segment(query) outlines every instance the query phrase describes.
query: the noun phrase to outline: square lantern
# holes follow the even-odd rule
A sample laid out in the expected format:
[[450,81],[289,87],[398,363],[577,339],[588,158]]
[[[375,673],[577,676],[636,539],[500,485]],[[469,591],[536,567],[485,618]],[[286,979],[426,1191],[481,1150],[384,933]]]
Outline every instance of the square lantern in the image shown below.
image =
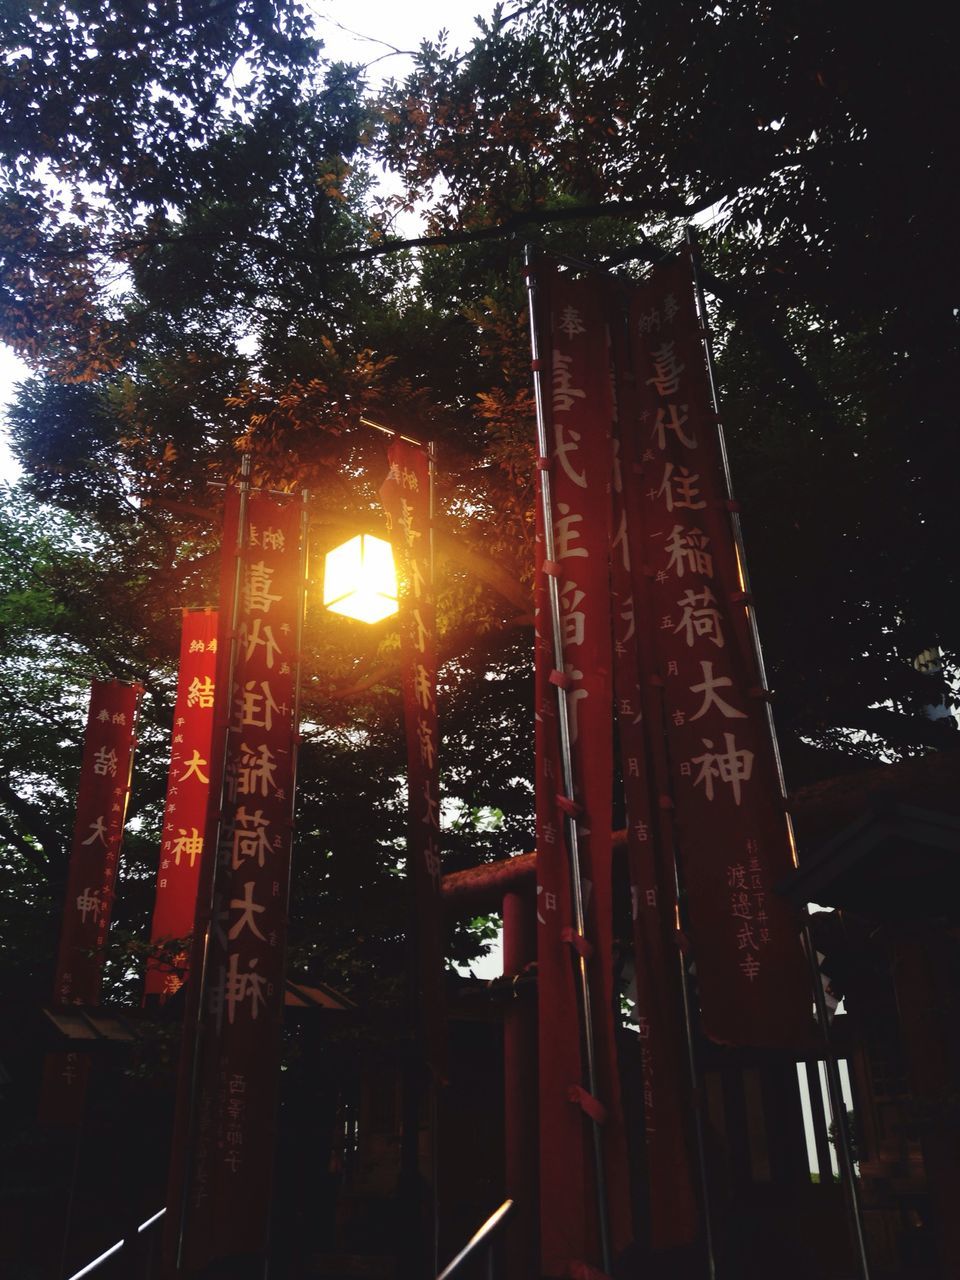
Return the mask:
[[324,606],[332,611],[369,623],[375,623],[398,611],[398,590],[392,548],[389,542],[371,535],[360,534],[325,554]]

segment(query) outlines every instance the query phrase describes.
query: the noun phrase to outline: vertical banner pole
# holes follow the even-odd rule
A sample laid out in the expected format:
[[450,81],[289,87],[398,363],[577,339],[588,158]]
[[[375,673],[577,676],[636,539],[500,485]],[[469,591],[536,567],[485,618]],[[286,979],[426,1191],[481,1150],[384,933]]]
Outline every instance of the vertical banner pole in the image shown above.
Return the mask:
[[[196,1018],[192,1032],[193,1042],[183,1172],[181,1183],[176,1256],[176,1271],[183,1270],[188,1207],[193,1181],[193,1157],[197,1133],[197,1119],[203,1026],[208,994],[211,932],[214,926],[215,903],[218,886],[219,854],[219,820],[217,838],[207,856],[212,859],[207,911],[198,984],[198,997],[195,1008]],[[229,660],[225,669],[227,682],[225,722],[222,728],[220,793],[216,801],[222,821],[224,794],[226,782],[223,766],[229,734],[230,712],[233,679],[237,658],[237,634],[241,585],[242,563],[251,470],[251,454],[247,450],[242,456],[239,489],[239,505],[236,540],[233,552],[235,558],[233,590],[229,623]]]
[[[390,469],[379,492],[398,560],[398,575],[406,578],[400,604],[403,718],[407,755],[407,959],[408,1019],[412,1034],[403,1061],[401,1156],[399,1193],[404,1215],[404,1273],[419,1277],[435,1264],[438,1244],[436,1157],[437,1087],[446,1077],[446,1041],[439,887],[440,870],[439,745],[436,693],[437,664],[433,517],[435,508],[436,448],[362,418],[364,423],[393,437],[388,450]],[[419,1114],[421,1097],[427,1104],[432,1175],[429,1186],[422,1184],[420,1174]]]
[[[846,1122],[846,1112],[836,1052],[831,1036],[825,999],[809,925],[809,916],[804,911],[803,943],[810,969],[811,981],[818,1022],[824,1042],[829,1101],[837,1137],[838,1161],[847,1195],[848,1212],[854,1236],[861,1280],[869,1280],[870,1276],[859,1197]],[[699,254],[695,229],[688,224],[684,233],[690,259],[708,377],[728,500],[733,501],[732,477],[719,408],[712,341],[699,265]],[[742,589],[748,595],[747,612],[757,667],[763,687],[768,687],[755,610],[749,596],[750,588],[741,523],[738,512],[734,508],[730,513]],[[771,704],[766,704],[768,726],[783,799],[788,798]],[[791,850],[796,865],[796,843],[790,813],[785,812]]]
[[[295,817],[300,738],[299,730],[302,693],[302,656],[309,567],[308,533],[309,519],[308,505],[310,494],[305,488],[301,493],[299,587],[301,598],[296,620],[294,681],[292,723],[293,727],[291,784],[289,802],[289,822],[295,838]],[[286,902],[288,915],[292,898],[293,870],[293,840],[287,869]],[[281,1091],[277,1090],[274,1128],[279,1136],[281,1108]],[[276,1197],[274,1193],[269,1210],[269,1236],[273,1235],[275,1217]],[[288,953],[284,947],[281,988],[285,1000]],[[271,1250],[267,1249],[263,1263],[263,1280],[268,1280],[270,1273]],[[273,1159],[276,1163],[278,1143],[274,1145]]]
[[[439,1257],[440,1249],[439,1176],[439,1105],[437,1080],[431,1072],[427,1079],[429,1102],[431,1153],[432,1252],[431,1269],[433,1274],[438,1274],[440,1269]],[[435,560],[436,468],[437,450],[436,441],[430,440],[426,445],[429,485],[428,509],[429,519],[429,567],[431,595],[436,611],[436,565]],[[439,653],[437,659],[437,668],[439,673]]]
[[[709,1280],[715,1280],[716,1268],[712,1220],[712,1203],[710,1193],[703,1117],[704,1099],[701,1076],[695,1046],[692,1001],[690,989],[690,978],[683,948],[678,948],[685,1037],[691,1086],[693,1093],[694,1128],[697,1148],[697,1163],[703,1210],[704,1242]],[[673,860],[674,883],[678,908],[678,929],[680,905],[683,901],[680,869],[675,850]]]
[[[533,266],[533,248],[529,244],[525,248],[525,266],[534,381],[536,427],[539,457],[550,456],[543,399],[541,359]],[[586,1081],[587,1091],[597,1097],[596,1068],[591,995],[585,954],[578,953],[576,964],[581,1001]],[[611,1269],[611,1252],[601,1128],[597,1120],[591,1119],[601,1257],[604,1269],[608,1274]],[[586,929],[578,830],[575,816],[567,814],[570,873],[575,927],[578,935],[583,936]],[[564,794],[571,805],[575,804],[570,719],[566,691],[557,686],[557,701]],[[556,577],[549,575],[548,584],[555,668],[562,672],[564,665],[559,587]],[[546,560],[556,560],[550,474],[544,469],[540,474]]]

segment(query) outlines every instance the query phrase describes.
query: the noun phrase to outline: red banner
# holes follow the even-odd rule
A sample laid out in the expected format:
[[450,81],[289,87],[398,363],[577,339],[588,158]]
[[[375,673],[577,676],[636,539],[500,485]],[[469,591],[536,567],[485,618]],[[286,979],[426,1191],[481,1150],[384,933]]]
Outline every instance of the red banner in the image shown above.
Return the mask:
[[660,1251],[694,1242],[699,1228],[692,1153],[690,1075],[685,1053],[672,810],[667,766],[662,681],[650,676],[658,669],[647,576],[633,572],[634,563],[642,563],[642,494],[634,481],[640,460],[636,432],[627,428],[636,422],[635,381],[631,372],[625,327],[617,324],[613,342],[616,383],[615,459],[613,477],[614,534],[611,549],[615,698],[627,824],[627,847],[634,940],[635,1020],[639,1030],[644,1124],[650,1207],[650,1245]]
[[[548,1276],[568,1275],[571,1263],[598,1264],[591,1116],[601,1115],[611,1241],[615,1255],[631,1240],[628,1176],[615,1041],[611,906],[612,740],[611,628],[608,568],[612,407],[607,334],[600,298],[592,285],[545,272],[541,280],[542,350],[550,352],[550,396],[546,414],[556,562],[545,567],[543,538],[537,541],[537,715],[538,983],[540,1007],[541,1269]],[[559,683],[565,688],[570,721],[576,802],[584,810],[577,819],[589,960],[598,1099],[584,1095],[575,968],[583,942],[576,939],[564,823],[555,695],[549,685]],[[547,569],[556,575],[560,601],[564,670],[555,672],[552,632],[544,575]]]
[[396,438],[388,448],[389,473],[379,492],[390,530],[400,581],[400,631],[404,712],[408,767],[407,857],[414,898],[418,980],[417,1014],[428,1060],[437,1078],[444,1079],[446,1070],[446,1042],[443,978],[443,942],[440,888],[439,740],[436,695],[437,673],[436,613],[430,549],[431,527],[429,461],[423,449]]
[[742,587],[725,486],[723,464],[688,264],[678,263],[657,268],[650,282],[633,293],[630,316],[638,410],[632,426],[638,458],[633,479],[642,497],[642,528],[634,577],[645,577],[659,660],[655,674],[663,688],[675,835],[681,858],[698,979],[703,1030],[718,1042],[773,1046],[802,1044],[809,1035],[811,998],[799,937],[799,922],[772,888],[793,866],[766,708],[750,633],[749,604]]
[[[57,1004],[99,1004],[103,964],[131,777],[136,722],[142,687],[118,681],[93,681],[88,714],[56,972],[54,999]],[[72,1053],[57,1053],[46,1058],[40,1116],[47,1123],[78,1124],[90,1059]]]
[[[214,721],[214,695],[217,660],[217,612],[208,610],[184,610],[177,695],[175,704],[171,756],[150,943],[161,952],[148,960],[145,991],[163,1001],[179,990],[186,977],[190,936],[193,930],[210,791],[211,752]],[[170,943],[183,943],[172,949]]]
[[[192,1047],[188,1042],[182,1062],[171,1202],[180,1208],[185,1163],[184,1265],[188,1273],[222,1258],[263,1256],[267,1246],[278,1096],[297,731],[296,704],[303,593],[300,504],[251,492],[237,538],[239,499],[231,494],[226,517],[220,619],[233,618],[234,582],[238,585],[232,664],[223,655],[230,637],[221,632],[215,716],[227,728],[220,813],[208,821],[205,839],[218,855],[212,916],[202,874],[191,972],[198,972],[203,936],[209,926],[204,1007],[201,1013],[195,1106],[190,1101]],[[211,754],[214,771],[220,754],[215,742]],[[173,1214],[171,1232],[177,1229],[180,1213]],[[239,574],[232,549],[239,546]]]

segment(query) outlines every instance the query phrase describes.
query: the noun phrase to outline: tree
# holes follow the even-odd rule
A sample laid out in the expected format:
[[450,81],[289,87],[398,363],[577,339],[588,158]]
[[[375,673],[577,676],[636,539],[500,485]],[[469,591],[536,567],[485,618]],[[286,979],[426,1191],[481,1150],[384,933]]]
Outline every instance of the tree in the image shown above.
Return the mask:
[[[803,742],[850,753],[921,750],[950,741],[914,713],[925,695],[911,659],[935,638],[951,650],[952,505],[939,476],[957,462],[948,409],[957,373],[956,246],[941,230],[957,191],[944,192],[943,161],[956,125],[956,104],[941,100],[950,69],[924,23],[895,24],[866,6],[727,4],[535,4],[510,13],[500,8],[466,58],[454,57],[440,41],[423,49],[413,74],[387,91],[380,151],[405,178],[410,197],[431,198],[431,234],[452,239],[559,226],[589,215],[621,219],[627,244],[601,255],[612,268],[651,261],[679,242],[683,223],[711,211],[702,235],[714,308],[727,426],[783,736],[799,781],[838,765],[838,755],[803,760]],[[594,256],[586,235],[577,256]]]

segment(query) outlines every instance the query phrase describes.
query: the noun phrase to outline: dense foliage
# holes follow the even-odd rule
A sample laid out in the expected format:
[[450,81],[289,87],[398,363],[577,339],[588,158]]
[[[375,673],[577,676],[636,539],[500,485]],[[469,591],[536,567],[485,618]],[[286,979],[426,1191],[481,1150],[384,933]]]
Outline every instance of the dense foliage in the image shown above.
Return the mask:
[[[385,467],[380,439],[358,424],[361,411],[439,443],[439,533],[448,870],[531,846],[530,581],[532,562],[532,428],[520,237],[631,273],[673,248],[687,220],[701,219],[728,432],[789,775],[802,783],[866,759],[951,745],[917,711],[931,696],[911,659],[930,644],[954,647],[951,477],[960,461],[952,422],[957,336],[951,185],[942,174],[955,134],[955,105],[938,98],[947,51],[920,23],[896,26],[865,4],[534,3],[494,14],[465,56],[427,43],[408,78],[371,98],[359,69],[326,63],[300,8],[287,0],[176,5],[27,0],[6,8],[0,39],[0,111],[6,126],[0,168],[0,335],[35,365],[9,417],[24,480],[3,502],[0,822],[7,908],[35,921],[31,944],[7,969],[46,993],[87,681],[102,672],[142,679],[148,690],[118,924],[133,935],[145,928],[160,816],[179,607],[209,603],[215,582],[219,496],[248,449],[258,482],[310,489],[313,559],[346,532],[377,521],[376,491]],[[314,607],[309,616],[295,935],[299,970],[375,1000],[398,965],[402,763],[395,634],[388,623],[365,632]],[[391,230],[397,206],[425,206],[428,244],[403,244]],[[399,175],[406,193],[390,202],[371,185],[377,157]],[[113,990],[135,990],[135,973],[117,965]]]

